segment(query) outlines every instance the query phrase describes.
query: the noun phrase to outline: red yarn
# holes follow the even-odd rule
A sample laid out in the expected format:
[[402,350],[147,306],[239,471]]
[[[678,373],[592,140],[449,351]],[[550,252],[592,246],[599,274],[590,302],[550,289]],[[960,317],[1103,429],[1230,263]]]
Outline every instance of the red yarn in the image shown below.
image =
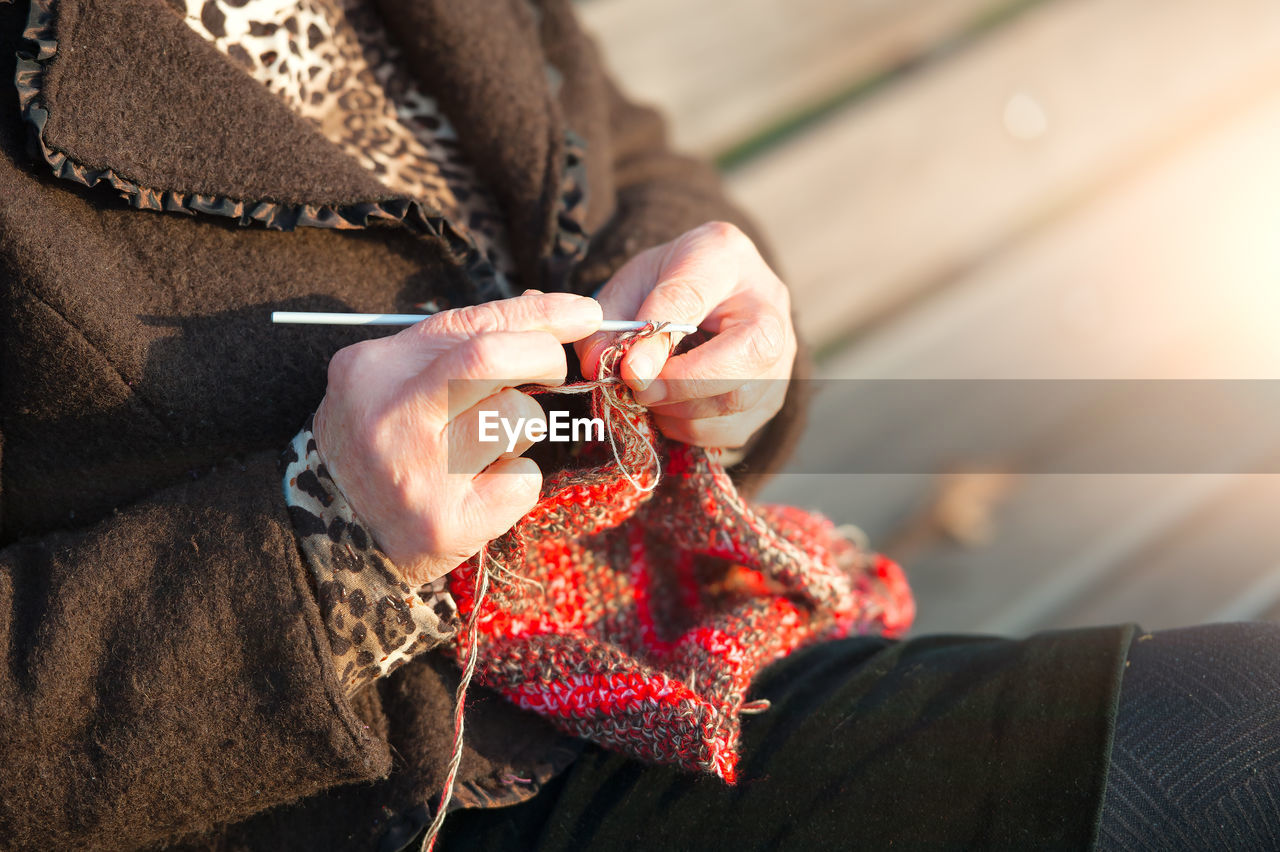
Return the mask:
[[[902,634],[914,618],[914,601],[900,568],[886,557],[862,552],[819,514],[782,506],[749,506],[737,492],[714,452],[661,439],[647,414],[620,385],[594,386],[593,413],[610,416],[619,453],[593,468],[560,472],[547,478],[540,502],[511,532],[491,544],[487,555],[526,581],[509,582],[481,601],[475,634],[478,653],[477,678],[518,705],[540,713],[564,731],[640,759],[710,772],[734,784],[741,713],[751,681],[764,667],[807,644],[861,633]],[[479,560],[473,559],[452,573],[449,587],[464,620],[472,617]],[[645,467],[652,446],[657,448],[662,477],[654,490],[644,493],[623,475],[620,461],[644,487],[652,486],[659,470]],[[470,639],[464,633],[453,647],[459,661],[466,661]]]

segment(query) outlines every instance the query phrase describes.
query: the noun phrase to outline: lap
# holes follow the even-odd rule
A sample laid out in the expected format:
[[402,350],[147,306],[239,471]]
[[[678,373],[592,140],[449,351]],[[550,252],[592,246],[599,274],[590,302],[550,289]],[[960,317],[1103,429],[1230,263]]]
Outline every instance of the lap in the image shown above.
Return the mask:
[[1110,850],[1280,849],[1280,746],[1280,625],[1267,622],[1204,625],[1143,635],[1131,647],[1121,695],[1100,836],[1100,848]]
[[870,637],[830,643],[802,651],[766,671],[751,694],[772,701],[768,712],[744,718],[739,784],[731,788],[712,778],[643,764],[594,748],[530,802],[498,811],[459,812],[449,816],[442,839],[444,849],[533,848],[543,850],[914,848],[1087,848],[1092,841],[1103,794],[1121,673],[1133,629],[1118,627],[1043,634],[1023,640],[965,636],[926,637],[896,642]]

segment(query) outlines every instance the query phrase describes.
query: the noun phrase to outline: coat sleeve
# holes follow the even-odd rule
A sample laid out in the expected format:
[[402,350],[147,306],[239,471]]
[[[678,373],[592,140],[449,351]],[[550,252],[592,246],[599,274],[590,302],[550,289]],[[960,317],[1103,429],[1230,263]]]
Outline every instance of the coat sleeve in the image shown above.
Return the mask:
[[[342,782],[374,778],[390,770],[389,752],[341,692],[284,503],[277,454],[263,451],[132,504],[94,524],[16,541],[0,538],[0,637],[5,657],[0,679],[0,848],[85,848],[149,846],[177,836],[197,833]],[[0,492],[5,502],[24,499],[22,494]]]
[[[786,281],[785,271],[778,268],[776,257],[756,222],[728,198],[718,171],[709,161],[681,154],[670,146],[665,119],[656,109],[632,101],[608,73],[595,42],[582,31],[568,0],[547,0],[541,7],[545,49],[552,62],[581,63],[596,70],[606,103],[615,207],[608,220],[591,234],[589,251],[575,272],[575,291],[590,295],[632,256],[647,248],[669,241],[687,231],[711,220],[734,223],[750,237],[772,268]],[[730,471],[741,490],[749,494],[758,489],[766,476],[777,471],[792,450],[804,428],[804,412],[808,404],[812,363],[808,347],[801,341],[783,409],[747,443],[744,457]]]
[[284,494],[300,549],[310,570],[336,671],[345,693],[351,695],[417,656],[454,638],[461,625],[456,606],[447,588],[447,576],[414,588],[382,550],[324,465],[310,420],[293,440],[284,457]]

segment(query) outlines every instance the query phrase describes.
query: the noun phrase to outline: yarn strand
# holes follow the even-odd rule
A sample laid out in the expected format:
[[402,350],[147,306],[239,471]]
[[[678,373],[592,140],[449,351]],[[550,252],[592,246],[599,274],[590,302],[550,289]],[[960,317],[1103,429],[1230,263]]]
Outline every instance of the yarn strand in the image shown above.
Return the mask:
[[639,492],[648,493],[656,489],[661,478],[661,460],[651,437],[644,435],[630,419],[623,417],[617,418],[645,447],[648,457],[646,465],[651,467],[654,476],[648,485],[644,484],[636,473],[629,470],[620,453],[614,426],[614,414],[616,410],[644,408],[633,400],[628,402],[618,395],[622,380],[618,375],[621,359],[635,341],[662,333],[672,323],[648,321],[643,328],[617,335],[613,343],[601,354],[597,378],[559,387],[539,387],[532,392],[558,394],[600,393],[600,404],[605,420],[605,429],[613,456],[623,477]]
[[[431,852],[444,822],[453,793],[463,754],[465,699],[477,667],[479,615],[488,593],[491,580],[495,583],[523,582],[542,589],[542,584],[531,578],[524,577],[488,555],[489,543],[478,552],[473,604],[465,628],[467,646],[465,663],[455,695],[454,736],[445,784],[436,813],[423,838],[419,852]],[[622,357],[633,341],[661,333],[670,323],[650,321],[643,328],[618,335],[614,342],[602,353],[597,379],[562,387],[541,387],[536,392],[565,394],[600,393],[600,406],[605,416],[605,427],[613,456],[622,475],[640,492],[647,493],[655,489],[661,476],[661,460],[651,437],[645,436],[634,423],[624,417],[618,418],[646,447],[655,474],[647,485],[628,469],[622,458],[615,435],[614,409],[640,406],[633,401],[625,402],[617,393],[622,381],[616,374]]]
[[486,543],[477,556],[475,597],[466,628],[468,647],[465,665],[455,694],[454,735],[451,759],[437,812],[424,837],[420,852],[432,852],[452,799],[456,780],[463,754],[464,734],[464,710],[468,689],[475,672],[478,658],[478,633],[479,613],[488,591],[489,573]]

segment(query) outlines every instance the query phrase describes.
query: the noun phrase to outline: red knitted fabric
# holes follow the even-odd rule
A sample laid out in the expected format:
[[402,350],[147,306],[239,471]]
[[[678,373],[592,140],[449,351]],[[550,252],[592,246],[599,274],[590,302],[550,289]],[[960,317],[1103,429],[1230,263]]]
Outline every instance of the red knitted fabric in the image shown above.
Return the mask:
[[[649,446],[656,448],[662,476],[655,490],[645,493],[624,475],[606,443],[600,466],[561,472],[547,478],[539,504],[509,534],[491,544],[486,557],[499,564],[496,591],[482,601],[478,615],[476,677],[518,705],[538,712],[566,732],[646,761],[705,771],[734,783],[740,715],[751,680],[766,666],[807,644],[857,633],[901,634],[914,618],[914,603],[900,568],[887,558],[862,552],[820,515],[788,507],[748,505],[741,499],[714,453],[659,438],[646,412],[616,383],[593,390],[593,414],[610,417],[619,459],[644,488],[659,475]],[[449,588],[464,620],[474,611],[477,557],[452,573]],[[464,630],[454,647],[459,662],[466,661],[469,640]]]

